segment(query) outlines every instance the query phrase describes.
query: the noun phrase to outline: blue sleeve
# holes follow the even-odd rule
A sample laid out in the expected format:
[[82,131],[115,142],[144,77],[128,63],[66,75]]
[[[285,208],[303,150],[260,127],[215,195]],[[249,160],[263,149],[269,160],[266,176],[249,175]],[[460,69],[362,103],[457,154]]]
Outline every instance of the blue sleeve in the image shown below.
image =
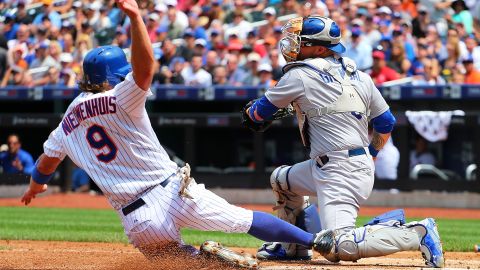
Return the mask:
[[[274,105],[264,96],[255,101],[250,108],[249,113],[250,118],[255,122],[257,122],[257,123],[270,120],[274,113],[278,112],[278,108]],[[257,119],[255,116],[254,112],[257,112],[257,115],[261,117],[263,119]]]
[[30,175],[31,175],[34,168],[35,164],[31,155],[30,154],[25,152],[23,156],[23,163],[24,169],[23,173]]
[[389,109],[382,114],[372,119],[373,128],[376,132],[384,134],[389,133],[392,131],[396,121],[395,117],[393,115]]

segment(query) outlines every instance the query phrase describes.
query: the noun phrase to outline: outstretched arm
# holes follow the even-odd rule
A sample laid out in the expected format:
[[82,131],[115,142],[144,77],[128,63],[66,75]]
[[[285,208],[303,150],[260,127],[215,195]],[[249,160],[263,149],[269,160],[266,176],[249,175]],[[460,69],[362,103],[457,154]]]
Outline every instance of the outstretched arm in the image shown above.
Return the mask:
[[384,146],[388,140],[390,136],[396,121],[395,117],[392,114],[389,109],[387,111],[380,115],[372,119],[373,129],[372,138],[371,142],[369,146],[369,151],[373,158],[375,160],[378,153]]
[[152,45],[148,35],[147,30],[142,18],[141,13],[135,0],[116,0],[119,8],[130,18],[132,43],[131,48],[131,60],[133,77],[137,85],[144,90],[148,90],[151,84],[154,73],[154,59]]
[[52,178],[53,174],[61,162],[61,159],[53,157],[49,157],[43,153],[37,161],[36,165],[33,169],[32,174],[30,180],[30,184],[28,188],[22,197],[21,202],[28,206],[32,199],[36,197],[37,194],[47,191],[47,185],[48,181]]

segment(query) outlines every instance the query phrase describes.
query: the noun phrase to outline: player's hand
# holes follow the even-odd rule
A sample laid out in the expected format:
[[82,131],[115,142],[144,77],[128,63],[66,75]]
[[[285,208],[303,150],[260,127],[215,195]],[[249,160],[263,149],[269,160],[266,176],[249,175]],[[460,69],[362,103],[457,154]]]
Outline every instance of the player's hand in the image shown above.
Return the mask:
[[136,16],[140,16],[140,11],[137,3],[136,0],[115,0],[115,1],[120,9],[129,17],[131,18]]
[[47,184],[38,184],[36,183],[32,180],[30,180],[30,184],[28,188],[22,197],[21,202],[27,205],[31,202],[31,200],[35,198],[37,194],[38,194],[42,193],[46,191],[48,187]]

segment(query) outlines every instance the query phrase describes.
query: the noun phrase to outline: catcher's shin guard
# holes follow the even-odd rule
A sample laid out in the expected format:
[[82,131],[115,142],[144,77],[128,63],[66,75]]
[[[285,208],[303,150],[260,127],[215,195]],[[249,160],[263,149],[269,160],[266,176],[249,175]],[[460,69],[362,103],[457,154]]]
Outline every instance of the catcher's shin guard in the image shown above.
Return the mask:
[[390,222],[373,225],[367,225],[363,227],[357,228],[347,232],[337,232],[335,239],[335,249],[329,254],[324,257],[331,261],[336,262],[341,260],[348,261],[356,261],[361,258],[384,256],[401,251],[418,250],[420,246],[420,239],[419,234],[413,226],[403,226],[397,221],[390,221]]
[[[308,197],[298,195],[290,191],[288,180],[288,172],[292,166],[281,166],[274,170],[270,179],[272,188],[276,198],[276,205],[273,209],[278,211],[278,217],[283,220],[295,225],[300,228],[313,234],[320,232],[320,219],[316,207],[308,203]],[[273,259],[282,260],[291,259],[308,260],[312,258],[313,254],[310,248],[300,245],[289,243],[265,243],[257,253],[257,257],[261,259]]]

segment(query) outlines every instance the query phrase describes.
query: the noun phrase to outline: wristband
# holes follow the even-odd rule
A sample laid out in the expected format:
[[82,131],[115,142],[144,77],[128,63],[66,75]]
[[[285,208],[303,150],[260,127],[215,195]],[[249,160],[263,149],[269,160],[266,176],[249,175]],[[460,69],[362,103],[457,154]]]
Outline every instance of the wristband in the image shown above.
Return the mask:
[[34,182],[35,182],[38,184],[45,184],[49,182],[53,176],[54,173],[47,175],[43,174],[40,172],[38,170],[36,166],[34,166],[34,168],[32,172],[31,176]]
[[378,155],[379,151],[380,150],[376,150],[371,143],[368,147],[370,154],[374,157],[376,157]]

